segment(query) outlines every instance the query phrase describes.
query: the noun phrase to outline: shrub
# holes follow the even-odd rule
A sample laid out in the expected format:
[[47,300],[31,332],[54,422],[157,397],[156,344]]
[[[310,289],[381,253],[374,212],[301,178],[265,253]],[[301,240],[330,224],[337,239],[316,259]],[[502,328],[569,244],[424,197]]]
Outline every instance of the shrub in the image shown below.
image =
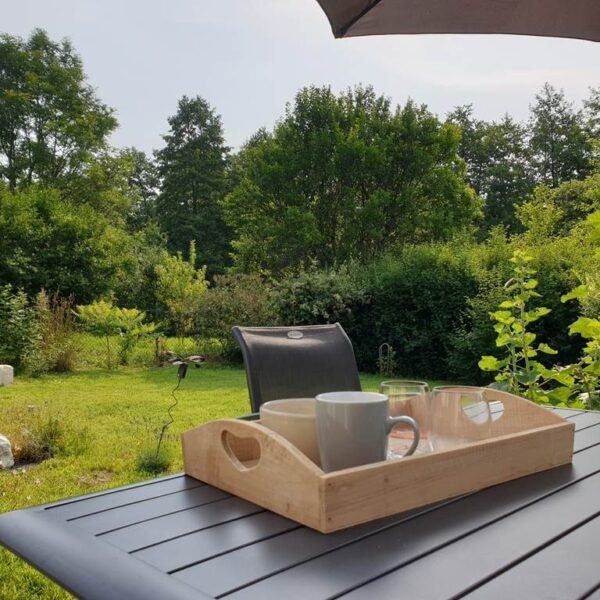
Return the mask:
[[39,416],[30,426],[23,429],[21,438],[15,446],[15,458],[23,462],[40,462],[53,457],[61,453],[65,450],[65,429],[61,419],[48,413],[44,415]]
[[158,454],[155,449],[144,449],[139,451],[136,460],[136,469],[141,472],[156,475],[167,471],[171,463],[171,458],[167,450],[165,449],[160,450]]
[[35,311],[30,305],[26,294],[21,291],[14,291],[10,285],[0,287],[0,363],[7,363],[19,370],[23,365],[24,358],[33,346],[37,331],[37,327]]
[[361,302],[357,309],[355,321],[348,331],[354,345],[360,369],[373,372],[377,369],[378,348],[381,343],[389,343],[394,349],[398,372],[404,375],[441,378],[448,377],[451,343],[466,311],[468,298],[474,296],[477,290],[477,282],[458,250],[451,245],[433,245],[406,248],[400,256],[389,256],[371,265],[364,273],[368,302]]
[[82,322],[87,331],[94,335],[104,337],[106,345],[106,365],[109,370],[114,367],[111,342],[118,334],[119,352],[119,364],[127,364],[139,340],[154,333],[157,327],[152,323],[144,324],[145,314],[137,309],[116,308],[111,302],[100,300],[84,306],[77,306],[76,314]]
[[[521,250],[516,250],[511,261],[514,265],[513,276],[505,285],[507,297],[490,316],[496,323],[493,328],[497,333],[496,347],[503,348],[504,356],[483,356],[478,365],[482,370],[496,372],[494,386],[539,402],[550,402],[554,404],[582,404],[590,408],[597,408],[600,396],[600,319],[580,316],[569,328],[569,335],[578,335],[586,342],[578,361],[565,366],[546,368],[537,358],[540,353],[554,355],[558,352],[545,343],[538,343],[536,334],[528,330],[531,323],[550,313],[550,309],[541,307],[531,310],[528,305],[533,298],[542,296],[534,290],[538,287],[538,281],[533,278],[537,271],[530,266],[533,258]],[[561,298],[562,303],[577,299],[584,307],[590,294],[589,285],[582,284]]]
[[231,329],[234,325],[245,326],[265,326],[272,325],[274,321],[269,301],[271,290],[267,282],[257,274],[236,274],[215,277],[214,284],[205,294],[196,318],[197,328],[202,336],[201,346],[209,352],[214,354],[220,352],[225,358],[240,360],[241,356],[231,333]]
[[157,282],[156,296],[168,309],[172,325],[177,336],[182,338],[192,332],[195,318],[208,287],[206,279],[206,266],[196,270],[196,255],[195,242],[191,241],[189,249],[189,260],[185,260],[180,252],[175,256],[165,255],[161,263],[155,267]]
[[322,324],[339,322],[347,329],[352,329],[355,318],[355,308],[361,305],[366,299],[364,287],[357,274],[361,267],[356,263],[348,263],[339,267],[319,270],[316,263],[312,263],[309,267],[288,275],[274,285],[272,303],[273,311],[279,324],[284,325],[299,325]]
[[74,316],[72,310],[72,299],[62,298],[56,293],[50,298],[43,289],[36,297],[35,308],[37,315],[37,334],[35,338],[35,342],[25,358],[26,370],[33,375],[38,375],[50,371],[64,372],[73,370],[79,346],[75,333]]

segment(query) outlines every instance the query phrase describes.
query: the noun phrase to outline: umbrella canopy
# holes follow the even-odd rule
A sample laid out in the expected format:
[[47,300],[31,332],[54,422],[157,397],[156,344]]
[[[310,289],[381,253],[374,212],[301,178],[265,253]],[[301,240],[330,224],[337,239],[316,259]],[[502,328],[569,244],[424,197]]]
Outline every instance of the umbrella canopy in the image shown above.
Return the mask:
[[600,0],[318,0],[329,20],[335,37],[345,37],[384,34],[449,33],[515,34],[575,38],[600,41]]

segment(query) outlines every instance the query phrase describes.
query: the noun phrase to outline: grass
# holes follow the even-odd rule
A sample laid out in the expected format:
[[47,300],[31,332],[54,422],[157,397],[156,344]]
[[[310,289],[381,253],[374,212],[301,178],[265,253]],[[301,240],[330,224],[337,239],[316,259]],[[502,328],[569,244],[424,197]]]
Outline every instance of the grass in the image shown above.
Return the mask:
[[[45,376],[38,379],[17,379],[14,385],[0,388],[0,431],[12,439],[26,443],[23,429],[47,431],[50,425],[60,424],[61,443],[57,443],[53,457],[40,463],[9,471],[0,471],[0,513],[153,478],[156,466],[151,459],[157,443],[156,433],[166,418],[168,408],[172,403],[171,391],[177,383],[175,367],[97,371]],[[178,434],[196,425],[214,419],[239,416],[250,411],[244,370],[240,368],[203,365],[200,369],[190,368],[177,394],[179,402],[173,411],[175,420],[163,442],[169,465],[168,472],[177,472],[183,468]],[[0,549],[0,598],[14,600],[41,598],[48,600],[71,598],[68,594],[8,551]],[[361,378],[364,390],[377,390],[382,377],[366,375]],[[146,471],[140,469],[150,463]]]

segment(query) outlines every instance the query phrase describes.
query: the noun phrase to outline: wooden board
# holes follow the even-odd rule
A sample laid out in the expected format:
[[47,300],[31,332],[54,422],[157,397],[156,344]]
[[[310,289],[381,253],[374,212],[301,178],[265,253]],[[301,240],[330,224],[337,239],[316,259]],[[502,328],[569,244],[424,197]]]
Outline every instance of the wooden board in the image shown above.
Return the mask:
[[397,460],[382,462],[329,473],[325,473],[285,439],[256,422],[229,420],[215,421],[183,433],[184,468],[187,474],[324,533],[331,532],[437,502],[571,462],[575,425],[562,417],[522,398],[494,390],[486,390],[486,400],[503,404],[503,415],[491,424],[491,437],[481,440],[481,430],[474,424],[469,435],[469,423],[465,427],[469,441],[462,446]]

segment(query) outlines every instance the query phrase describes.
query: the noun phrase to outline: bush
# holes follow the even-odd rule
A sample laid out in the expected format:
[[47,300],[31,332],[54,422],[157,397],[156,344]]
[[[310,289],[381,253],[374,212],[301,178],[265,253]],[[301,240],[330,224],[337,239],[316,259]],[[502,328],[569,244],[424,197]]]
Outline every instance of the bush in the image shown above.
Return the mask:
[[319,270],[314,262],[310,267],[289,275],[275,284],[272,302],[273,311],[279,324],[284,325],[300,325],[323,324],[340,322],[345,329],[352,329],[355,317],[355,309],[366,300],[365,290],[357,274],[361,267],[355,263],[349,263],[336,268]]
[[449,357],[452,341],[458,330],[462,316],[466,314],[468,298],[477,293],[477,281],[458,250],[451,245],[432,245],[406,248],[400,256],[389,256],[371,265],[365,272],[365,277],[368,302],[362,302],[356,315],[356,323],[347,330],[355,346],[359,368],[372,372],[376,371],[379,345],[387,342],[394,348],[398,374],[434,378],[446,378],[449,373]]
[[61,298],[57,293],[50,297],[42,290],[36,297],[35,309],[37,314],[37,333],[34,344],[25,357],[26,370],[33,375],[38,375],[50,371],[65,372],[73,370],[79,346],[75,335],[74,316],[72,310],[72,299]]
[[40,415],[27,426],[23,427],[19,439],[14,443],[15,451],[15,459],[21,462],[39,462],[46,460],[64,452],[66,445],[65,429],[61,419],[49,413]]
[[152,323],[145,324],[144,321],[146,317],[145,313],[134,308],[130,309],[116,307],[110,302],[100,300],[84,306],[77,306],[76,314],[84,325],[85,329],[94,335],[104,338],[106,346],[106,368],[111,369],[114,365],[112,358],[112,342],[116,337],[119,347],[119,364],[127,365],[135,349],[140,340],[153,334],[156,330],[156,325]]
[[146,449],[139,451],[139,452],[136,458],[136,468],[139,472],[146,473],[153,475],[157,475],[166,472],[169,468],[171,463],[171,459],[168,452],[163,449],[157,454],[156,450],[152,449]]
[[0,287],[0,363],[8,363],[18,370],[22,368],[25,355],[32,349],[37,332],[37,327],[35,310],[30,306],[26,294],[21,291],[14,291],[10,285]]
[[231,333],[231,329],[234,325],[245,326],[268,326],[274,323],[270,303],[271,289],[267,282],[258,275],[235,274],[215,277],[214,285],[205,294],[196,318],[197,328],[202,337],[201,346],[213,355],[219,352],[226,358],[241,361],[241,355]]

